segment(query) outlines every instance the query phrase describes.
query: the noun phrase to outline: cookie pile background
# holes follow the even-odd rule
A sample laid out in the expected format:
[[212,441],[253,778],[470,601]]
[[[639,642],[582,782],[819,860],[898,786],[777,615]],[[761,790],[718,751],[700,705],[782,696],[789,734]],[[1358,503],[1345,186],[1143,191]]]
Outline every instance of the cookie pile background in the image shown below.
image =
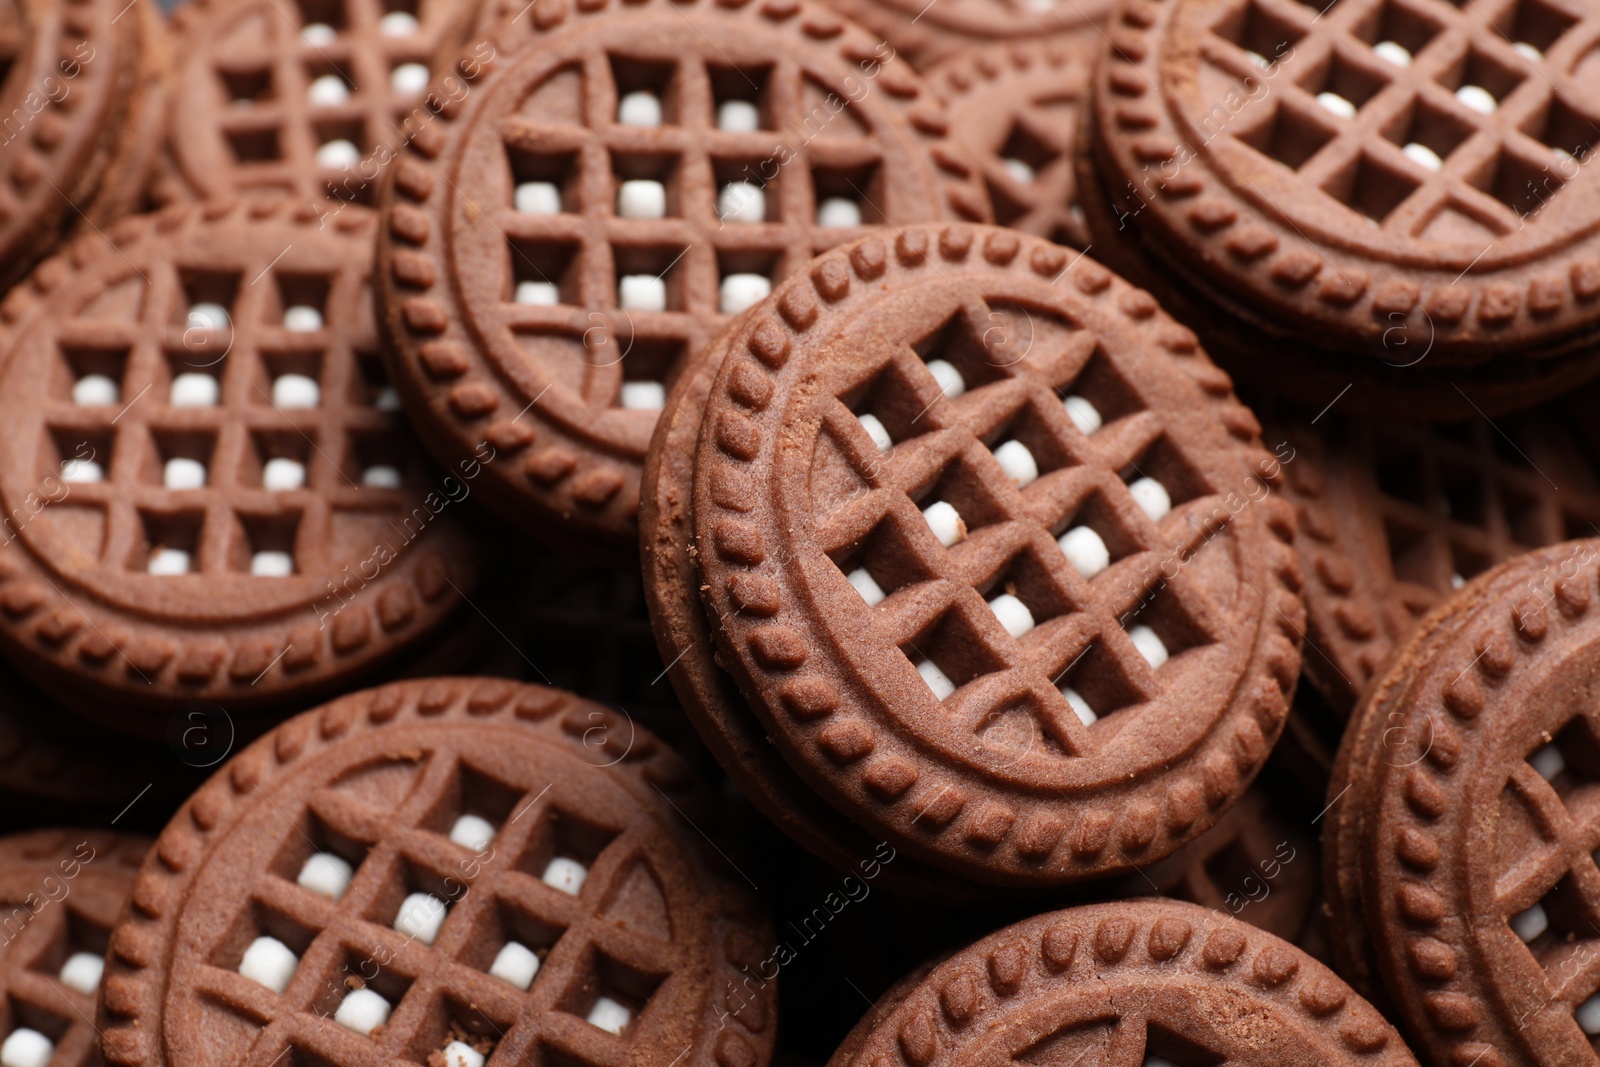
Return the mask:
[[1573,0],[198,0],[19,0],[0,12],[0,1067],[680,1067],[1394,1065],[1536,1067],[1600,1064],[1600,447],[1591,414],[1600,386],[1600,14]]

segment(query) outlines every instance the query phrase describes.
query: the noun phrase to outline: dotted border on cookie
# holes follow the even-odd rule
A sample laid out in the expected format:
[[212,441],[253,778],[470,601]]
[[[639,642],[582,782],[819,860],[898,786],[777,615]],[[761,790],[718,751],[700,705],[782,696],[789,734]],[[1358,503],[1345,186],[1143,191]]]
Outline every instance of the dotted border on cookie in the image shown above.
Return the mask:
[[[0,553],[0,634],[20,648],[32,675],[65,676],[68,684],[110,687],[122,697],[152,694],[158,699],[218,697],[263,701],[333,680],[419,638],[430,614],[435,624],[448,616],[453,584],[467,588],[474,582],[451,557],[448,543],[411,548],[363,588],[363,603],[343,603],[330,622],[315,618],[313,600],[291,619],[279,616],[252,624],[248,618],[233,621],[226,637],[217,636],[215,624],[184,627],[138,618],[85,597],[71,600],[20,538]],[[314,205],[277,200],[247,201],[229,199],[169,208],[155,215],[126,217],[102,233],[84,234],[42,265],[0,301],[0,350],[7,350],[37,316],[48,314],[48,296],[81,273],[122,258],[139,244],[185,228],[241,217],[246,221],[287,223],[312,231],[325,229],[327,220]],[[367,239],[377,222],[374,212],[345,210],[332,217],[334,230],[356,241]],[[278,668],[285,684],[261,686],[263,673]],[[114,676],[130,664],[143,676],[134,684]]]
[[[641,462],[613,458],[584,438],[541,418],[504,387],[501,373],[472,340],[472,328],[452,320],[451,267],[441,237],[458,193],[442,173],[454,124],[471,92],[444,103],[433,122],[418,129],[386,174],[380,195],[383,217],[378,246],[377,288],[381,295],[381,325],[394,343],[396,359],[416,370],[395,376],[403,393],[413,394],[421,435],[448,453],[459,449],[458,435],[481,435],[519,474],[489,473],[519,513],[532,508],[599,535],[634,543],[637,502],[623,499],[622,489],[637,481]],[[833,41],[840,55],[851,62],[880,62],[876,40],[829,10],[795,0],[554,0],[528,9],[525,23],[533,29],[509,30],[495,39],[509,51],[513,33],[552,34],[580,19],[667,8],[691,18],[696,3],[737,11],[750,7],[769,24],[806,38],[806,48]],[[966,151],[950,140],[944,107],[906,65],[884,64],[874,82],[905,111],[909,129],[925,143],[940,196],[951,218],[988,219],[989,205]],[[501,58],[467,54],[457,63],[457,76],[480,93],[495,82],[496,70],[516,60],[516,50]]]
[[[1087,802],[1071,828],[1050,809],[1021,820],[1014,806],[990,797],[977,803],[954,775],[918,769],[915,749],[840,708],[839,688],[808,662],[811,648],[798,627],[785,619],[781,580],[763,572],[769,551],[761,530],[747,519],[758,491],[744,469],[761,457],[763,433],[740,409],[759,415],[773,397],[773,381],[828,305],[843,306],[852,293],[874,294],[891,265],[888,238],[873,236],[817,257],[808,273],[787,280],[728,337],[752,358],[739,358],[731,349],[711,391],[728,405],[729,433],[703,431],[696,472],[696,528],[711,535],[701,551],[715,553],[726,575],[703,576],[707,609],[723,623],[715,632],[745,693],[769,694],[780,740],[876,800],[882,818],[896,825],[899,844],[965,863],[973,877],[1051,884],[1064,879],[1045,870],[1054,856],[1067,881],[1133,867],[1134,857],[1166,854],[1204,830],[1226,804],[1242,793],[1281,730],[1299,671],[1304,614],[1292,508],[1274,495],[1266,502],[1263,541],[1272,548],[1264,576],[1271,586],[1247,674],[1256,684],[1235,696],[1214,729],[1185,761],[1197,771],[1169,770],[1160,780],[1099,804]],[[1066,248],[1013,231],[960,224],[946,227],[908,227],[892,240],[895,271],[962,265],[974,253],[993,266],[1054,280],[1124,318],[1197,383],[1232,438],[1243,446],[1259,441],[1255,416],[1232,396],[1230,378],[1201,355],[1192,333],[1161,314],[1154,300],[1083,256],[1069,262]],[[717,484],[715,499],[700,499],[700,484]],[[704,501],[716,508],[713,516],[701,512]],[[704,466],[714,451],[716,468]]]
[[1112,982],[1122,975],[1137,983],[1190,980],[1222,983],[1242,997],[1294,1015],[1331,1034],[1356,1063],[1415,1065],[1394,1027],[1326,967],[1281,939],[1214,911],[1191,904],[1147,898],[1118,904],[1089,905],[1043,915],[1001,930],[942,963],[873,1028],[843,1067],[931,1067],[962,1062],[963,1044],[1008,1026],[1003,1014],[1015,1002],[1025,1011],[1030,997],[1078,983]]
[[[1361,340],[1378,343],[1371,355],[1382,355],[1389,331],[1417,326],[1412,313],[1423,313],[1435,359],[1450,359],[1452,343],[1470,354],[1497,347],[1496,337],[1508,337],[1520,350],[1561,342],[1574,332],[1600,326],[1600,255],[1582,255],[1583,241],[1549,252],[1559,268],[1519,282],[1497,276],[1527,269],[1514,264],[1487,277],[1456,275],[1453,280],[1423,286],[1406,276],[1375,286],[1368,266],[1389,266],[1364,255],[1320,246],[1238,198],[1187,144],[1163,103],[1149,100],[1161,82],[1151,74],[1164,48],[1163,31],[1179,0],[1128,0],[1108,30],[1109,46],[1095,74],[1096,148],[1116,171],[1106,175],[1112,181],[1143,172],[1144,206],[1163,219],[1162,227],[1198,243],[1190,268],[1201,270],[1209,248],[1225,257],[1226,269],[1273,306],[1274,317],[1291,322],[1298,311],[1318,322],[1331,313],[1353,333],[1346,344],[1359,354]],[[1457,274],[1453,266],[1431,271],[1442,278]],[[1183,164],[1173,165],[1182,153],[1189,155]]]
[[[316,759],[351,733],[378,728],[458,722],[513,726],[592,761],[598,749],[614,757],[609,765],[594,766],[596,774],[612,774],[647,807],[658,793],[679,810],[695,811],[704,800],[687,764],[670,748],[610,710],[563,691],[497,679],[443,678],[392,684],[347,696],[290,720],[236,755],[180,808],[155,843],[138,876],[129,905],[110,938],[99,1016],[106,1062],[120,1067],[159,1067],[166,1064],[161,944],[171,940],[187,891],[199,873],[211,842],[231,832],[235,822],[253,811],[263,783]],[[767,951],[767,934],[752,895],[725,879],[708,883],[707,920],[716,971],[705,991],[702,1028],[717,1040],[700,1042],[685,1067],[748,1067],[769,1061],[776,1036],[776,987],[770,982],[746,991],[744,967],[758,964]],[[723,989],[740,993],[738,1011],[721,1012]],[[699,837],[685,832],[684,849],[706,861]],[[624,735],[632,741],[622,752],[613,752]]]

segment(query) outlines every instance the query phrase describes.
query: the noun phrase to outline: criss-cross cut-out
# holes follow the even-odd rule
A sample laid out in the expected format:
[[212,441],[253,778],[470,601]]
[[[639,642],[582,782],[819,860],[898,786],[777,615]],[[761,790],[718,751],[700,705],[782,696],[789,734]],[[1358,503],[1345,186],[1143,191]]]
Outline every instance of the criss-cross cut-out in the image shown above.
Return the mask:
[[[116,918],[114,894],[90,893],[48,903],[9,931],[15,940],[6,951],[20,963],[5,969],[5,1028],[0,1037],[14,1056],[26,1062],[37,1056],[56,1057],[53,1062],[77,1067],[98,1061],[98,1035],[93,1024],[99,990],[100,967],[110,929]],[[21,899],[7,908],[22,906]]]
[[[954,719],[988,741],[1071,754],[1089,753],[1117,727],[1090,727],[1113,712],[1154,700],[1164,688],[1163,673],[1184,671],[1183,652],[1214,642],[1222,608],[1176,565],[1162,581],[1158,564],[1194,550],[1215,532],[1211,493],[1153,413],[1139,410],[1087,333],[1045,313],[977,302],[963,309],[918,344],[902,346],[839,397],[827,412],[812,478],[818,540],[868,604],[888,640],[904,652]],[[1019,708],[1036,723],[1031,737],[997,726]],[[1145,479],[1155,483],[1168,506],[1157,509],[1129,485]],[[1036,367],[1063,368],[1054,390],[1042,381]],[[1091,537],[1106,557],[1094,568],[1082,544]],[[962,386],[952,399],[951,376],[931,368],[941,361],[956,371]]]
[[1554,734],[1550,742],[1542,742],[1513,768],[1502,800],[1497,829],[1498,876],[1495,885],[1495,905],[1517,938],[1524,942],[1544,972],[1553,998],[1568,1005],[1589,1035],[1600,1035],[1600,928],[1600,872],[1594,852],[1600,847],[1600,736],[1592,719],[1578,716]]
[[[231,927],[182,978],[222,1045],[224,1062],[266,1065],[287,1053],[341,1063],[355,1052],[422,1064],[457,1038],[491,1045],[488,1062],[508,1063],[543,1057],[607,1067],[630,1063],[629,1042],[648,1016],[655,991],[682,961],[657,867],[662,841],[623,791],[545,778],[535,768],[519,776],[481,769],[479,757],[438,748],[354,768],[291,809],[264,806],[271,846],[250,850],[256,864],[232,899],[207,899],[204,908],[223,910]],[[275,963],[264,969],[248,958],[268,938]]]
[[217,15],[204,65],[179,96],[209,110],[180,111],[197,121],[203,113],[211,135],[196,137],[188,122],[173,145],[191,182],[208,191],[266,191],[371,203],[375,192],[376,165],[363,170],[363,160],[384,161],[419,128],[434,120],[423,100],[430,80],[429,64],[459,14],[446,4],[408,0],[301,0],[297,3],[236,5]]
[[1600,520],[1600,502],[1589,494],[1578,471],[1567,469],[1577,453],[1539,448],[1539,441],[1517,426],[1495,427],[1483,421],[1442,428],[1417,429],[1394,425],[1352,425],[1345,451],[1370,473],[1373,484],[1358,487],[1359,492],[1373,494],[1401,600],[1416,616],[1424,613],[1441,597],[1495,564],[1534,548],[1592,534],[1591,524]]
[[610,54],[598,33],[530,90],[518,113],[500,124],[513,185],[510,198],[485,208],[495,228],[507,236],[509,275],[497,314],[530,353],[547,357],[587,404],[625,409],[611,414],[648,427],[656,417],[681,359],[704,341],[723,319],[764,297],[778,280],[800,269],[814,254],[861,233],[860,226],[880,221],[886,200],[883,152],[863,112],[807,74],[796,57],[775,56],[770,64],[730,66],[723,49],[706,38],[693,53],[649,62],[630,52],[627,60]]
[[1579,98],[1564,77],[1559,84],[1544,62],[1546,52],[1576,64],[1568,45],[1592,31],[1595,12],[1557,0],[1500,0],[1459,5],[1431,0],[1339,0],[1326,4],[1279,0],[1248,0],[1216,25],[1200,45],[1207,64],[1227,77],[1270,89],[1240,96],[1239,113],[1219,119],[1220,130],[1297,172],[1308,192],[1325,194],[1393,234],[1445,240],[1491,239],[1543,221],[1547,208],[1589,155],[1596,139],[1593,100]]
[[[392,394],[383,383],[364,267],[357,257],[319,265],[316,272],[267,263],[278,250],[262,249],[255,269],[238,273],[187,267],[164,260],[145,265],[148,286],[135,279],[124,304],[116,293],[55,324],[47,378],[53,383],[39,407],[38,477],[63,477],[70,485],[75,546],[104,571],[167,578],[181,574],[254,576],[264,580],[337,571],[343,562],[330,558],[330,535],[368,524],[377,538],[386,512],[396,511],[407,454]],[[314,306],[319,328],[306,330]]]

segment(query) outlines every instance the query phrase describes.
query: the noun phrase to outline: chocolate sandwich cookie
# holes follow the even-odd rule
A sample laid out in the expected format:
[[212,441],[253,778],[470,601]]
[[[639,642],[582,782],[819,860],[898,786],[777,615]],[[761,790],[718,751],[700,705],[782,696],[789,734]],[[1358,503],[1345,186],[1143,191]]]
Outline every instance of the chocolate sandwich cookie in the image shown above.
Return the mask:
[[0,413],[9,429],[0,445],[4,543],[0,548],[0,647],[22,672],[68,704],[117,730],[164,736],[168,713],[192,700],[219,703],[230,713],[298,700],[345,685],[417,651],[471,590],[481,560],[461,513],[482,466],[437,472],[414,445],[383,375],[368,283],[374,214],[352,207],[326,226],[314,211],[280,201],[173,208],[79,240],[6,298]]
[[1095,78],[1094,156],[1119,215],[1138,218],[1145,254],[1157,254],[1227,311],[1291,337],[1377,359],[1397,330],[1429,341],[1431,366],[1462,365],[1512,353],[1520,357],[1558,354],[1594,333],[1600,322],[1600,194],[1596,175],[1582,168],[1593,144],[1594,95],[1580,61],[1589,45],[1592,14],[1562,6],[1523,9],[1511,4],[1392,8],[1351,0],[1316,6],[1270,0],[1172,0],[1124,8],[1110,34],[1114,44]]
[[111,943],[102,1018],[106,1060],[118,1067],[171,1067],[309,1057],[334,1065],[391,1062],[456,1066],[522,1062],[765,1067],[773,1054],[775,984],[740,970],[761,962],[773,936],[752,893],[701,832],[714,808],[675,753],[613,712],[556,690],[485,679],[438,679],[365,690],[293,719],[239,754],[191,799],[162,833]]
[[961,1063],[1077,1063],[1127,1067],[1180,1067],[1227,1062],[1245,1067],[1353,1067],[1366,1064],[1411,1067],[1417,1063],[1391,1025],[1331,971],[1283,940],[1217,912],[1181,902],[1144,899],[1053,912],[1007,927],[942,961],[911,991],[895,990],[882,1006],[891,1009],[864,1022],[829,1067],[941,1067]]
[[821,251],[859,236],[873,225],[988,215],[987,200],[963,151],[945,137],[950,122],[933,94],[890,49],[830,11],[804,4],[647,3],[551,8],[510,23],[495,40],[499,59],[458,72],[471,92],[398,160],[387,188],[379,260],[385,328],[394,342],[393,373],[421,433],[448,463],[489,445],[502,457],[488,471],[489,502],[536,537],[549,530],[631,552],[637,535],[639,473],[646,446],[683,361],[704,347],[731,316],[761,299]]
[[110,932],[131,894],[138,868],[150,845],[149,839],[102,830],[48,829],[0,838],[0,985],[7,1007],[0,1025],[0,1061],[11,1067],[98,1067],[102,1062],[94,1021]]
[[1090,33],[1070,33],[994,44],[954,53],[927,71],[927,79],[949,104],[953,136],[966,145],[980,165],[997,223],[1080,248],[1088,243],[1087,229],[1076,201],[1075,149],[1079,111],[1086,105],[1089,72],[1099,38]]
[[125,6],[125,0],[11,0],[0,12],[0,163],[6,191],[0,211],[0,287],[9,287],[58,244],[64,234],[107,223],[136,204],[150,170],[150,156],[140,148],[150,135],[148,119],[160,111],[161,16],[152,0]]
[[1501,564],[1437,606],[1405,641],[1357,710],[1335,766],[1325,843],[1334,950],[1353,982],[1383,989],[1418,1050],[1434,1062],[1526,1067],[1595,1063],[1600,1026],[1600,872],[1593,854],[1600,830],[1593,803],[1600,772],[1596,700],[1600,613],[1596,609],[1597,539],[1558,544]]
[[1384,420],[1345,420],[1330,412],[1313,426],[1293,426],[1274,433],[1293,447],[1294,459],[1286,464],[1286,496],[1295,504],[1299,520],[1296,541],[1308,579],[1308,647],[1304,669],[1340,715],[1347,714],[1400,641],[1432,606],[1479,573],[1507,558],[1570,538],[1600,535],[1600,440],[1589,425],[1596,391],[1587,388],[1568,404],[1552,404],[1522,417],[1427,426]]
[[[829,837],[837,823],[853,823],[910,856],[978,883],[1039,888],[1125,871],[1168,854],[1209,827],[1246,787],[1278,731],[1298,672],[1301,613],[1290,509],[1267,489],[1281,476],[1224,376],[1147,295],[1049,241],[991,227],[948,224],[870,237],[821,257],[728,331],[686,378],[651,449],[644,538],[647,589],[665,662],[698,729],[736,778],[754,779],[756,802],[817,791],[833,817],[778,816],[804,841]],[[718,667],[731,673],[745,699],[733,702]]]
[[996,41],[1026,41],[1077,30],[1098,37],[1096,26],[1109,18],[1114,4],[1109,0],[940,0],[931,4],[918,0],[827,0],[827,5],[880,35],[920,71],[947,57],[964,53]]
[[169,169],[157,194],[164,201],[249,194],[372,204],[380,171],[408,140],[438,121],[438,111],[464,89],[458,82],[429,87],[439,55],[456,55],[476,14],[477,0],[189,0],[173,12],[179,59],[166,146]]

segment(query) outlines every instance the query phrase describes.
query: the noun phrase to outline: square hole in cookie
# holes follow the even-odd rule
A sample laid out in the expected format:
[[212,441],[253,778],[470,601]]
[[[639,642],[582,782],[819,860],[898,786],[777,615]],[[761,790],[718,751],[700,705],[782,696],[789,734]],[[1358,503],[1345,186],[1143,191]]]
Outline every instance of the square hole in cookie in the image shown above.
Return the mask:
[[1425,5],[1414,0],[1386,0],[1365,13],[1353,28],[1356,36],[1374,47],[1379,57],[1393,66],[1406,66],[1440,33],[1441,25]]
[[1208,489],[1199,473],[1188,462],[1166,436],[1159,438],[1119,473],[1137,505],[1153,522],[1161,522],[1173,510],[1207,493]]
[[998,380],[1003,376],[984,339],[984,332],[989,325],[975,323],[963,312],[957,312],[913,344],[913,349],[924,362],[938,389],[946,396],[953,399]]
[[[1559,95],[1555,95],[1542,113],[1536,114],[1526,132],[1554,150],[1558,160],[1555,172],[1567,181],[1576,175],[1576,164],[1587,160],[1600,136],[1597,120]],[[1560,185],[1553,185],[1552,192]]]
[[999,149],[999,155],[1006,173],[1019,185],[1030,185],[1041,171],[1045,170],[1060,157],[1061,152],[1050,135],[1036,127],[1033,120],[1025,115],[1013,123]]
[[237,514],[238,527],[230,548],[229,561],[231,570],[263,578],[284,578],[300,571],[298,537],[302,514],[297,510],[275,510],[263,513],[244,511]]
[[1188,651],[1212,643],[1213,639],[1188,612],[1169,588],[1159,587],[1145,595],[1144,600],[1120,620],[1130,640],[1152,669],[1159,670]]
[[950,547],[980,529],[1006,519],[1005,511],[996,500],[988,484],[989,477],[986,471],[977,469],[964,457],[959,457],[944,468],[928,486],[913,488],[911,495],[936,535],[945,533],[946,523],[929,512],[935,508],[950,509],[958,524],[954,541],[940,536],[941,542]]
[[1007,420],[982,438],[1008,479],[1016,487],[1025,489],[1039,478],[1072,464],[1073,460],[1062,448],[1052,430],[1051,423],[1055,416],[1054,411],[1040,409],[1056,407],[1051,401],[1045,399],[1026,403]]
[[715,196],[714,213],[721,225],[725,227],[780,221],[783,174],[766,174],[772,170],[769,158],[757,156],[719,156],[711,160]]
[[294,822],[293,831],[285,834],[278,852],[268,867],[272,874],[317,896],[334,901],[341,899],[369,851],[369,843],[345,835],[312,811],[306,810]]
[[129,355],[129,346],[101,346],[71,345],[63,343],[59,349],[61,360],[54,374],[51,395],[58,400],[82,407],[100,407],[121,405],[123,393],[123,382]]
[[595,948],[578,967],[578,972],[558,1004],[558,1010],[585,1020],[592,1026],[618,1036],[625,1036],[639,1024],[640,1018],[648,1009],[649,1002],[665,976],[647,973],[615,959]]
[[1089,726],[1124,709],[1144,702],[1146,698],[1132,680],[1124,665],[1096,638],[1061,664],[1052,680],[1081,722]]
[[347,440],[347,448],[341,469],[347,484],[357,485],[366,489],[389,490],[400,488],[406,484],[407,472],[410,465],[406,435],[398,426],[376,431],[350,431]]
[[1502,10],[1492,24],[1521,53],[1532,62],[1539,62],[1545,53],[1570,29],[1579,21],[1579,17],[1564,7],[1549,0],[1518,0]]
[[349,25],[344,0],[295,0],[295,5],[300,15],[302,27],[325,26],[341,32]]
[[1557,974],[1568,972],[1596,950],[1595,940],[1600,937],[1596,932],[1600,917],[1593,902],[1586,899],[1575,875],[1569,873],[1536,902],[1508,919],[1513,934],[1526,945],[1547,973]]
[[1070,380],[1059,385],[1056,390],[1068,419],[1086,437],[1092,437],[1105,427],[1122,418],[1144,409],[1144,404],[1134,389],[1098,346],[1083,366]]
[[326,55],[315,54],[305,62],[305,80],[307,87],[307,102],[313,109],[345,107],[356,91],[356,84],[349,72],[351,65],[337,63]]
[[91,484],[105,481],[110,478],[114,433],[108,428],[57,425],[46,428],[40,450],[42,462],[41,479],[54,479],[73,484]]
[[484,771],[464,762],[458,764],[454,779],[435,804],[423,817],[421,825],[432,832],[447,836],[454,843],[473,852],[486,852],[494,843],[495,837],[513,815],[522,794],[521,790]]
[[1292,21],[1285,18],[1260,0],[1251,0],[1241,5],[1231,6],[1226,15],[1212,27],[1214,33],[1245,51],[1256,65],[1264,68],[1292,51],[1292,45],[1303,37],[1303,31]]
[[169,490],[179,491],[200,489],[209,484],[213,456],[216,446],[216,431],[167,428],[157,426],[150,429],[152,447],[146,454],[142,480],[147,484],[161,486]]
[[1005,662],[999,653],[987,646],[982,630],[965,616],[961,607],[955,607],[947,611],[913,638],[902,645],[901,650],[937,701],[943,701],[962,686],[976,679],[1005,669]]
[[280,129],[275,122],[245,121],[225,121],[222,132],[225,140],[236,164],[243,166],[276,162],[283,158],[280,140]]
[[398,1008],[413,984],[414,977],[401,972],[385,951],[381,956],[370,947],[347,946],[323,974],[310,1005],[310,1012],[330,1019],[363,1036],[372,1036],[372,1031],[385,1024],[392,1013]]
[[190,510],[159,511],[152,509],[141,509],[139,515],[138,536],[127,557],[128,569],[161,577],[173,577],[199,572],[201,563],[200,552],[205,512]]
[[476,909],[472,919],[473,927],[464,943],[461,962],[524,991],[531,987],[550,951],[564,932],[564,928],[538,916],[510,900],[498,899],[493,907]]
[[509,283],[506,299],[512,303],[534,306],[580,305],[585,301],[581,289],[577,241],[565,241],[512,238],[508,241]]
[[716,253],[719,279],[718,311],[723,314],[738,314],[769,296],[783,260],[784,252],[780,249],[718,249]]
[[617,286],[614,298],[620,310],[633,313],[650,313],[688,310],[684,263],[688,249],[681,246],[657,245],[614,244],[612,250],[614,268]]
[[554,215],[582,210],[576,151],[537,151],[515,145],[507,145],[507,157],[511,175],[512,209],[518,213],[534,215]]
[[1573,720],[1555,734],[1551,740],[1540,745],[1527,756],[1529,764],[1550,783],[1579,823],[1588,824],[1600,815],[1600,747],[1593,728],[1587,720],[1580,717]]
[[308,436],[292,429],[253,432],[249,436],[249,444],[238,472],[239,484],[266,489],[273,492],[289,492],[308,487],[309,471],[315,440],[315,430]]
[[216,69],[216,74],[221,85],[224,98],[231,106],[242,107],[265,102],[275,95],[271,68],[264,66],[227,66],[219,65]]
[[610,156],[614,190],[612,208],[617,218],[634,219],[654,219],[682,216],[682,210],[679,197],[678,156],[669,154],[613,152]]
[[774,128],[770,102],[771,66],[735,66],[708,64],[707,73],[711,86],[713,113],[709,123],[719,130],[732,133],[742,133]]
[[1455,92],[1457,98],[1466,108],[1483,114],[1492,113],[1531,73],[1525,64],[1515,65],[1474,45],[1465,54],[1439,73],[1438,78],[1441,84]]
[[182,297],[172,312],[171,325],[183,335],[183,349],[192,355],[196,353],[197,347],[215,339],[219,341],[215,350],[204,352],[205,357],[219,355],[226,347],[226,336],[232,328],[233,310],[241,282],[240,274],[206,268],[179,268],[179,275]]
[[388,861],[390,865],[385,869],[382,887],[363,909],[363,917],[374,924],[391,928],[404,937],[429,945],[434,944],[453,907],[468,890],[462,871],[452,865],[437,870],[426,862],[402,854]]
[[589,870],[617,835],[618,830],[561,806],[551,805],[532,834],[527,849],[517,865],[553,889],[576,896],[581,894]]
[[221,403],[222,381],[229,364],[228,358],[217,356],[229,343],[226,335],[216,336],[207,331],[189,331],[190,346],[167,351],[165,355],[166,382],[156,380],[147,399],[176,408],[215,407]]
[[848,166],[812,162],[811,169],[812,202],[816,225],[823,228],[844,228],[867,225],[881,225],[885,220],[880,205],[885,202],[880,168],[877,162]]
[[1391,516],[1384,516],[1384,533],[1393,575],[1397,581],[1422,586],[1429,589],[1448,588],[1449,573],[1444,572],[1452,566],[1454,562],[1439,558],[1437,541],[1426,529],[1412,522]]
[[[206,961],[219,968],[239,973],[281,994],[298,963],[317,936],[318,931],[310,925],[256,900],[251,900],[246,903],[222,937],[212,947]],[[267,939],[276,944],[261,943]]]
[[1409,159],[1428,170],[1439,170],[1452,153],[1474,132],[1473,127],[1454,112],[1444,110],[1422,98],[1417,98],[1383,129],[1384,136],[1393,143],[1400,146]]
[[1540,211],[1567,183],[1556,160],[1537,158],[1510,146],[1503,146],[1489,161],[1468,175],[1468,181],[1504,204],[1520,217],[1529,217]]
[[513,1028],[516,1018],[514,1013],[491,1015],[448,988],[445,992],[436,994],[402,1048],[401,1056],[410,1063],[443,1067],[483,1067],[503,1036]]
[[109,938],[109,928],[82,914],[68,902],[64,930],[29,965],[30,969],[45,975],[52,981],[83,996],[92,997],[97,995]]
[[382,356],[376,352],[356,352],[358,374],[352,377],[353,403],[389,413],[401,412],[401,402],[397,391],[391,381]]
[[55,1058],[56,1046],[64,1040],[71,1024],[69,1017],[72,1010],[65,1004],[61,1005],[62,1015],[52,1012],[12,994],[3,1000],[4,1018],[0,1022],[0,1063],[7,1067],[46,1067]]
[[860,421],[862,429],[878,452],[887,453],[896,445],[935,428],[926,415],[935,395],[926,383],[910,380],[898,364],[890,363],[882,368],[876,375],[852,387],[839,399]]
[[677,81],[677,64],[670,60],[613,54],[608,58],[616,93],[616,111],[613,118],[618,125],[649,128],[665,125],[677,125],[681,122]]
[[1334,198],[1380,226],[1422,183],[1419,178],[1371,155],[1363,152],[1331,175],[1322,189]]
[[273,299],[267,300],[264,315],[268,324],[293,333],[308,333],[323,330],[326,321],[331,278],[327,275],[296,272],[274,273]]
[[330,171],[350,171],[365,157],[370,147],[363,122],[360,118],[341,118],[327,117],[315,119],[311,124],[313,141],[315,145],[313,160],[318,168]]
[[1129,531],[1123,519],[1101,491],[1097,490],[1090,493],[1064,521],[1056,524],[1053,529],[1057,536],[1059,549],[1079,575],[1086,579],[1093,579],[1118,561],[1141,550],[1142,546],[1134,534]]
[[1322,109],[1340,119],[1353,119],[1358,111],[1388,84],[1392,67],[1371,55],[1347,54],[1335,51],[1322,63],[1309,65],[1297,80],[1306,91],[1314,96]]
[[918,558],[900,525],[900,519],[891,514],[878,523],[866,537],[856,544],[831,554],[835,564],[868,606],[875,606],[900,589],[937,578],[936,574]]
[[264,376],[251,383],[251,402],[268,404],[284,412],[320,408],[323,387],[324,359],[321,350],[306,351],[264,351],[259,355]]
[[1266,156],[1293,170],[1300,169],[1335,136],[1332,117],[1320,108],[1314,109],[1293,98],[1282,96],[1257,122],[1240,130],[1239,140]]
[[1027,548],[1007,562],[995,575],[977,584],[977,588],[998,620],[1011,636],[1019,639],[1049,620],[1073,612],[1076,607],[1056,585],[1051,572],[1052,562],[1038,558],[1032,548]]
[[680,338],[636,337],[628,342],[622,356],[622,379],[613,405],[626,409],[658,413],[664,407],[684,363],[686,342]]

